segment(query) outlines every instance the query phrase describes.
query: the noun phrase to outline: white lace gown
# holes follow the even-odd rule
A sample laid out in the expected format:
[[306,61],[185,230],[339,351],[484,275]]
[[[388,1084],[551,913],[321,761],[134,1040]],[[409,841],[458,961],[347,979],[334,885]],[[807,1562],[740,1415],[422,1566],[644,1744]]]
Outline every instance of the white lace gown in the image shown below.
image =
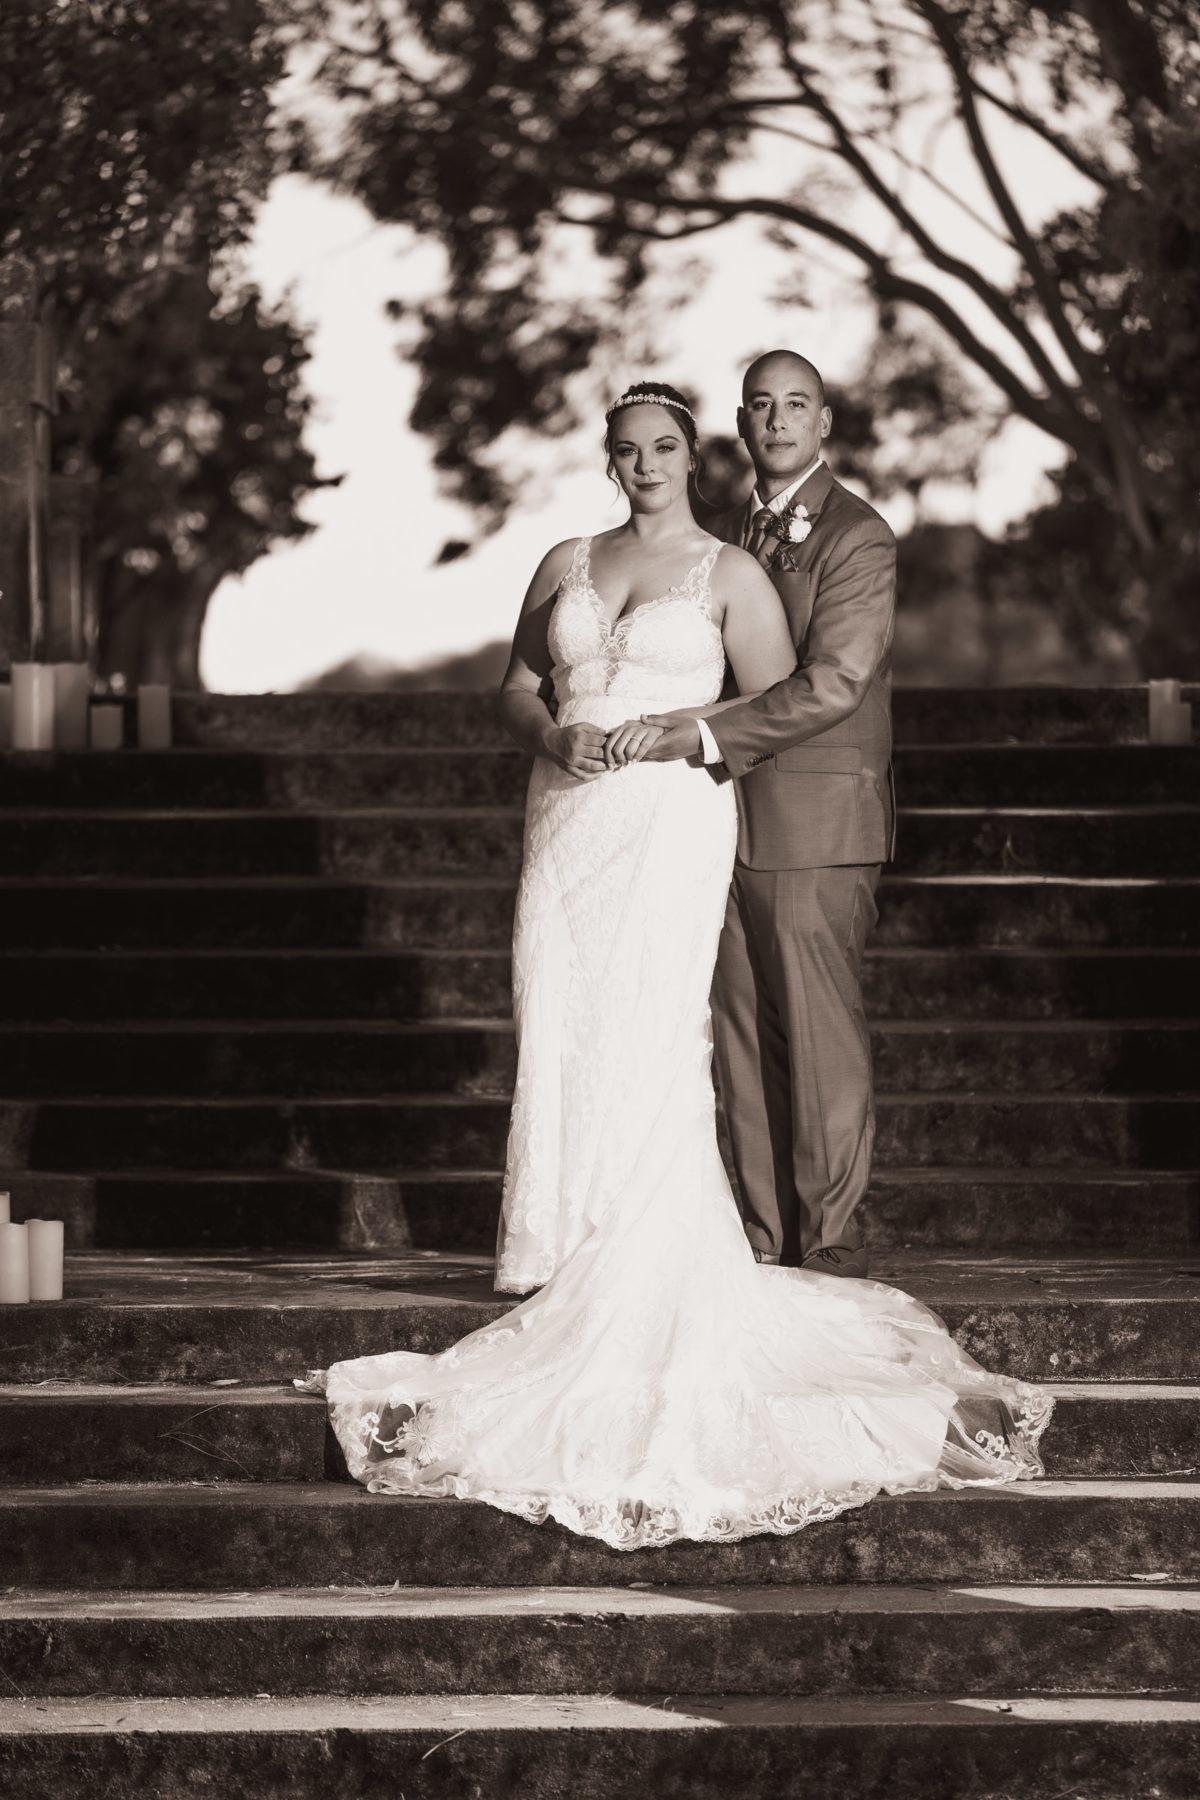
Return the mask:
[[[514,947],[514,998],[519,1054],[496,1282],[510,1292],[545,1284],[504,1317],[437,1355],[396,1352],[337,1364],[299,1384],[324,1392],[352,1475],[376,1492],[476,1498],[536,1522],[549,1518],[619,1548],[792,1532],[879,1494],[1010,1482],[1042,1473],[1036,1445],[1053,1403],[1041,1390],[981,1370],[921,1303],[883,1284],[757,1264],[746,1241],[717,1148],[710,1068],[709,989],[735,851],[735,791],[688,764],[639,764],[582,784],[540,758],[530,780]],[[590,578],[590,540],[580,539],[549,624],[559,721],[614,726],[639,713],[713,701],[721,689],[725,654],[708,605],[715,544],[681,584],[610,627]]]

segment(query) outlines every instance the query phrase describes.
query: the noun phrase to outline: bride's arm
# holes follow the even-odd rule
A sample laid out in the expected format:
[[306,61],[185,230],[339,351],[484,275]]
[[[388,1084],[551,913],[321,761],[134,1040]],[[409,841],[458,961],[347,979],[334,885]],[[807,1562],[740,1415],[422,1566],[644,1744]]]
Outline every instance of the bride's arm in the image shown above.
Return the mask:
[[735,546],[727,546],[718,558],[713,581],[713,600],[723,608],[719,622],[726,652],[740,694],[737,699],[695,709],[693,716],[706,717],[768,688],[794,671],[798,659],[785,608],[770,578],[753,556]]
[[548,641],[548,628],[559,586],[571,563],[574,540],[556,545],[541,561],[527,590],[514,635],[509,664],[500,689],[499,712],[503,726],[524,750],[549,758],[578,779],[591,779],[605,771],[603,751],[605,733],[584,721],[562,729],[556,723],[546,702],[550,694],[552,661]]

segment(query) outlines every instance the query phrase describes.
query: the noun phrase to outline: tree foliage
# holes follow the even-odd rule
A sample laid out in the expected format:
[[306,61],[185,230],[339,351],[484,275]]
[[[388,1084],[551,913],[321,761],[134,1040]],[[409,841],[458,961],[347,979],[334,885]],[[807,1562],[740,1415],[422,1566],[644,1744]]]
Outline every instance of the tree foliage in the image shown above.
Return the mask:
[[301,25],[317,11],[281,0],[42,0],[6,0],[0,12],[0,255],[20,252],[31,259],[56,310],[62,410],[56,424],[55,467],[96,479],[103,666],[195,685],[200,630],[208,597],[223,575],[240,571],[277,541],[309,530],[298,509],[306,493],[321,484],[301,439],[308,408],[301,374],[307,354],[302,333],[282,309],[268,310],[240,273],[237,258],[286,149],[278,134],[273,94]]
[[63,365],[55,456],[63,472],[93,475],[97,481],[96,518],[102,670],[136,680],[166,680],[179,687],[197,687],[200,632],[209,598],[221,579],[241,572],[278,542],[301,537],[311,528],[297,512],[297,499],[323,485],[302,436],[311,405],[302,380],[308,351],[304,335],[283,310],[267,308],[252,284],[215,293],[208,269],[162,271],[126,291],[79,335]]
[[[1062,501],[1025,531],[1022,551],[1079,623],[1118,624],[1136,638],[1147,667],[1200,656],[1200,628],[1186,600],[1196,580],[1197,403],[1200,399],[1200,108],[1200,0],[735,0],[717,9],[689,0],[345,0],[323,74],[348,120],[340,142],[313,160],[384,219],[403,221],[444,244],[451,274],[445,297],[424,311],[417,422],[436,437],[439,461],[477,502],[502,506],[505,482],[487,452],[509,424],[562,425],[570,382],[666,244],[719,238],[733,221],[755,218],[802,264],[815,240],[863,277],[889,331],[921,314],[1006,409],[1062,442]],[[565,303],[555,279],[555,247],[582,231],[600,256],[603,275],[586,299]],[[1058,536],[1089,547],[1074,593],[1059,593]],[[1072,202],[1047,220],[1037,183],[1048,170]]]

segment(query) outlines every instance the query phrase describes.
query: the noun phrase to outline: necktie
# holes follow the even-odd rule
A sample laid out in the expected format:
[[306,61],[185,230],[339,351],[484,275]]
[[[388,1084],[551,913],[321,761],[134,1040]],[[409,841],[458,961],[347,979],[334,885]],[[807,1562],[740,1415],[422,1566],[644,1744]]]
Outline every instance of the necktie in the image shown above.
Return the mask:
[[769,536],[773,534],[776,522],[776,516],[769,507],[762,507],[755,513],[751,522],[751,530],[745,547],[750,554],[758,558]]

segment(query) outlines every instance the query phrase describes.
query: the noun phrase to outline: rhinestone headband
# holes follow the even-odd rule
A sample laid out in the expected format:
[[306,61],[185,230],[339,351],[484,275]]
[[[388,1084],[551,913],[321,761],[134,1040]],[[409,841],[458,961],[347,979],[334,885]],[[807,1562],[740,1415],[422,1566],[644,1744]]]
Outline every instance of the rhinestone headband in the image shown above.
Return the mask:
[[690,408],[681,401],[662,394],[652,393],[627,393],[608,406],[605,414],[606,420],[611,418],[615,412],[625,407],[640,404],[658,404],[685,413],[695,424],[695,418]]

